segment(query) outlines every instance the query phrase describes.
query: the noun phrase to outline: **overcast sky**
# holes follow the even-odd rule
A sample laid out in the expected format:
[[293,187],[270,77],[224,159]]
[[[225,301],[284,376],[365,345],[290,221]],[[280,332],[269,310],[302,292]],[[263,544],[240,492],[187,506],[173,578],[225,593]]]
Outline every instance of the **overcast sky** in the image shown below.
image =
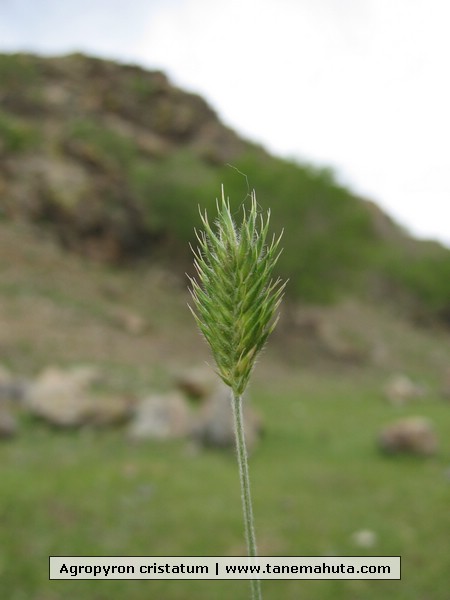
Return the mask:
[[[77,50],[165,70],[176,84],[204,95],[225,122],[247,137],[261,143],[274,153],[334,168],[340,180],[362,195],[376,201],[415,235],[439,239],[450,245],[450,34],[450,2],[445,0],[0,0],[0,51],[26,50],[45,53],[62,53]],[[257,189],[257,180],[249,183]]]

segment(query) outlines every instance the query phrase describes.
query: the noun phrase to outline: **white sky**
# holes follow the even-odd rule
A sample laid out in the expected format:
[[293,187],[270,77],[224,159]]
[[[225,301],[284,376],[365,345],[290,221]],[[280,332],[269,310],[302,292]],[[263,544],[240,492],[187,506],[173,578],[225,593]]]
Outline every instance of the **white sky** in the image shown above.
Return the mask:
[[68,0],[0,0],[0,50],[25,50],[52,53],[80,50],[165,70],[176,84],[204,95],[225,122],[247,137],[265,145],[271,152],[335,168],[340,180],[362,195],[376,201],[415,235],[439,239],[450,246],[450,2],[443,0]]

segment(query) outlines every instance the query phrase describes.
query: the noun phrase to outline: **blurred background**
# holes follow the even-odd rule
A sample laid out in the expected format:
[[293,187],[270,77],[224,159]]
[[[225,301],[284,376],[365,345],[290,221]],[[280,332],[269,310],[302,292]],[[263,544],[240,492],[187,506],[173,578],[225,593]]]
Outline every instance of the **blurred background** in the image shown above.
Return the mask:
[[260,555],[402,555],[402,581],[265,581],[265,598],[350,599],[387,597],[420,600],[448,599],[450,463],[450,258],[448,226],[448,89],[445,79],[450,43],[444,29],[449,10],[445,2],[293,0],[228,0],[110,1],[0,0],[0,593],[11,600],[190,598],[248,598],[246,581],[48,582],[48,555],[245,555],[239,484],[227,396],[215,377],[207,349],[188,310],[187,274],[191,274],[199,205],[213,215],[222,183],[237,217],[254,187],[261,210],[272,209],[272,232],[285,231],[278,273],[289,283],[278,326],[256,367],[246,403],[255,517]]

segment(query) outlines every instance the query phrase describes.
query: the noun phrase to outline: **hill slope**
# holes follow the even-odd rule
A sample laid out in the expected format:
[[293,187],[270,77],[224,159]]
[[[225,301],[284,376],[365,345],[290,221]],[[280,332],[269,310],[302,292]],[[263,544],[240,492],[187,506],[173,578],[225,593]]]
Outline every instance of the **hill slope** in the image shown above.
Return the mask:
[[19,54],[0,56],[0,215],[7,219],[33,221],[50,229],[64,247],[100,261],[121,263],[138,260],[169,264],[174,273],[183,274],[190,264],[189,242],[193,240],[193,229],[198,223],[198,204],[212,211],[222,182],[237,209],[248,192],[247,182],[256,189],[260,206],[273,208],[273,228],[285,228],[284,253],[279,269],[291,280],[288,293],[307,302],[324,302],[349,293],[400,301],[423,320],[432,315],[450,319],[450,253],[439,245],[413,241],[373,203],[364,201],[337,183],[332,172],[271,157],[263,149],[244,140],[222,124],[212,109],[199,97],[174,88],[163,74],[81,55],[47,58]]

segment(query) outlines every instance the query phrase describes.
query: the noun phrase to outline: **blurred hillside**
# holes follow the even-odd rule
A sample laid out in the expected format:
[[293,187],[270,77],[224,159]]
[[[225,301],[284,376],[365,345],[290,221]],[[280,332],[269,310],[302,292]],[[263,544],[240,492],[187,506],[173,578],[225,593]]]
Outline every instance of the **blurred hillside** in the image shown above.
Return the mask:
[[273,230],[285,229],[284,252],[279,267],[284,277],[290,277],[289,295],[306,303],[329,302],[349,294],[373,300],[400,303],[406,313],[424,322],[436,317],[450,321],[450,252],[436,243],[414,241],[372,202],[359,198],[338,183],[331,171],[272,157],[262,148],[244,140],[222,124],[212,109],[199,97],[173,87],[163,73],[76,54],[57,58],[43,58],[25,54],[0,55],[0,219],[31,222],[51,232],[64,248],[108,264],[140,263],[163,265],[182,276],[191,264],[189,245],[193,240],[193,228],[198,225],[198,204],[212,212],[222,182],[237,211],[250,186],[255,188],[261,208],[273,208]]

